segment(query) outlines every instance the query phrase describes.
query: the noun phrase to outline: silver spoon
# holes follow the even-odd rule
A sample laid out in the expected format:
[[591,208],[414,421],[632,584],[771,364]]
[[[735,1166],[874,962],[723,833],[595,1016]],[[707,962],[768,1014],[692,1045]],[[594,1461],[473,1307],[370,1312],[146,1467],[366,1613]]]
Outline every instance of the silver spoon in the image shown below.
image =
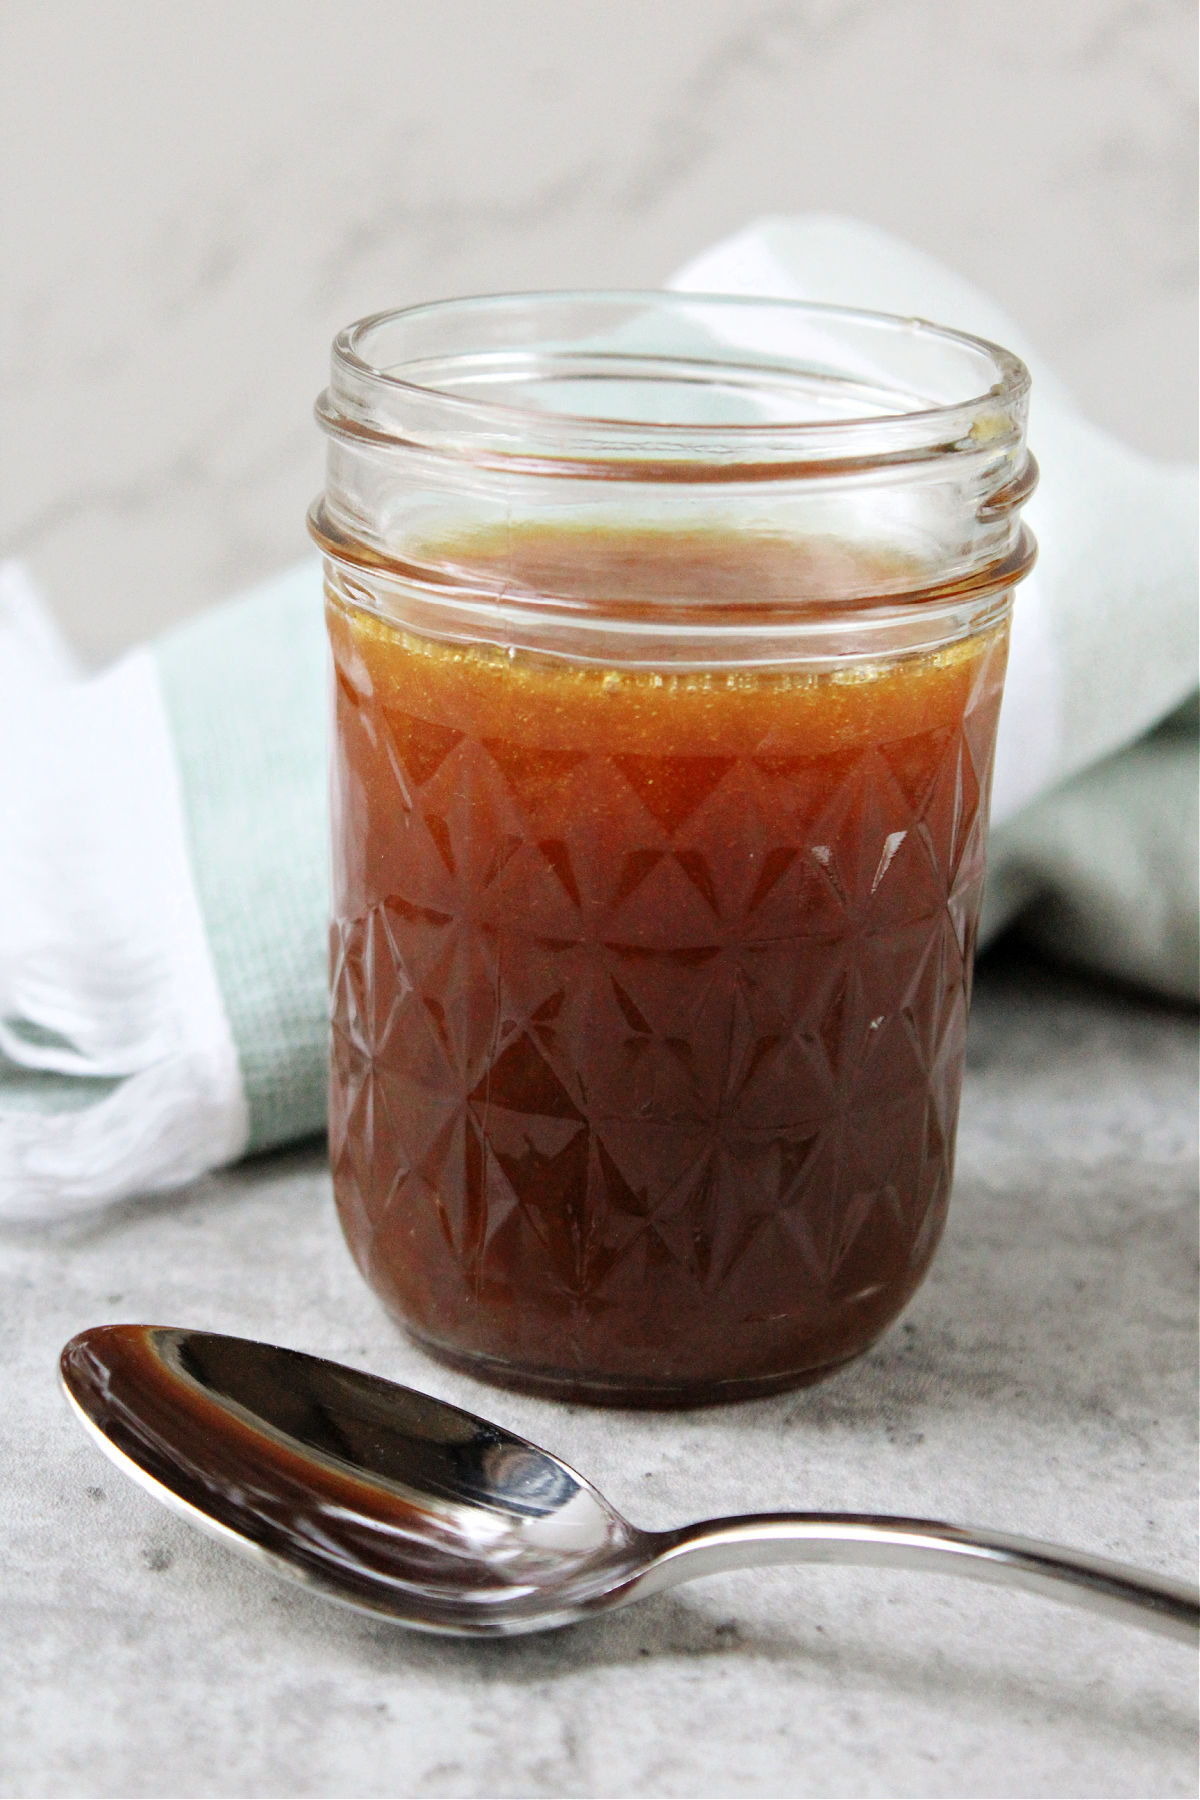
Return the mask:
[[903,1566],[1010,1584],[1191,1642],[1200,1628],[1200,1593],[1183,1583],[1023,1538],[915,1519],[835,1514],[778,1513],[703,1522],[667,1532],[634,1528],[590,1485],[557,1458],[503,1429],[424,1394],[307,1354],[223,1335],[142,1325],[104,1325],[80,1333],[62,1351],[61,1378],[69,1402],[105,1452],[150,1493],[238,1550],[334,1599],[419,1629],[466,1636],[502,1636],[561,1626],[709,1573],[758,1564],[804,1562]]

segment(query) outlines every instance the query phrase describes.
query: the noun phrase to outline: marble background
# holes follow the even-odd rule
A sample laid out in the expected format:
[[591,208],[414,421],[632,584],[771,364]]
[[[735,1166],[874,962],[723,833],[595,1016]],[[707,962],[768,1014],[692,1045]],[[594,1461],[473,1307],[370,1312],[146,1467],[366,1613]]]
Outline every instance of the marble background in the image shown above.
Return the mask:
[[1023,322],[1099,419],[1153,455],[1194,455],[1194,6],[1187,0],[447,0],[5,0],[0,12],[3,199],[0,553],[25,556],[81,653],[91,662],[304,553],[303,510],[320,484],[321,448],[310,414],[334,329],[371,309],[453,293],[525,286],[653,285],[706,243],[766,211],[846,210],[906,236],[989,288]]

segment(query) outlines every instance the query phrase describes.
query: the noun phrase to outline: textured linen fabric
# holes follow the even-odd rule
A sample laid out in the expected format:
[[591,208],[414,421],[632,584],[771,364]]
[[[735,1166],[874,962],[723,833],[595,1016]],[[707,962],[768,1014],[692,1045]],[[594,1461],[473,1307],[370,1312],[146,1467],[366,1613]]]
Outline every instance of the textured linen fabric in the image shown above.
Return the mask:
[[[1197,486],[1195,466],[1155,462],[1093,425],[1014,320],[972,284],[915,248],[870,225],[831,214],[765,218],[701,253],[671,283],[680,289],[823,301],[931,319],[1003,344],[1027,361],[1033,380],[1028,441],[1041,466],[1041,482],[1024,511],[1039,543],[1038,564],[1016,593],[1009,674],[999,734],[981,943],[1015,920],[1032,940],[1075,964],[1148,987],[1172,998],[1195,999],[1200,985],[1200,896],[1197,884],[1196,574]],[[1172,721],[1145,751],[1139,745],[1166,720]]]
[[325,1109],[327,860],[325,655],[319,566],[314,559],[235,602],[212,610],[166,635],[154,648],[166,709],[172,725],[197,889],[241,1070],[249,1116],[248,1151],[258,1151],[324,1128]]
[[[18,580],[0,588],[0,695],[46,738],[46,754],[29,756],[25,725],[0,732],[0,830],[22,846],[0,887],[0,1218],[49,1219],[190,1180],[201,1170],[323,1129],[325,1115],[327,850],[325,656],[319,562],[314,556],[248,595],[193,620],[99,677],[79,679],[59,654],[44,616]],[[1028,512],[1040,540],[1040,565],[1017,593],[1010,675],[1001,723],[983,943],[1009,924],[1062,959],[1183,1000],[1197,997],[1197,863],[1194,471],[1152,463],[1095,429],[986,296],[911,248],[852,221],[817,217],[766,221],[696,259],[676,285],[862,304],[947,321],[1008,343],[1032,363],[1035,394],[1031,440],[1044,476]],[[72,758],[55,748],[67,722],[90,721]],[[54,895],[53,932],[44,931],[34,892]]]
[[1195,709],[1190,704],[1145,738],[1082,773],[992,833],[984,924],[985,942],[1005,920],[1015,918],[1022,936],[1059,959],[1183,1001],[1195,1001],[1199,987],[1197,869],[1200,864]]

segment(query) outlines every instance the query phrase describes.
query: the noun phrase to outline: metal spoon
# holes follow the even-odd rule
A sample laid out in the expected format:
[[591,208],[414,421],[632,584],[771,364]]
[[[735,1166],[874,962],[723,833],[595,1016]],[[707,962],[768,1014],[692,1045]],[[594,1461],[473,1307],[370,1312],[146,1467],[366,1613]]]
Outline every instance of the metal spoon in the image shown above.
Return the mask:
[[833,1514],[780,1513],[707,1521],[671,1531],[644,1531],[629,1524],[595,1489],[554,1456],[493,1424],[421,1393],[322,1359],[229,1336],[141,1325],[105,1325],[79,1333],[61,1353],[61,1383],[80,1420],[114,1461],[156,1497],[244,1553],[336,1600],[419,1629],[466,1636],[502,1636],[560,1626],[716,1571],[767,1563],[834,1562],[911,1567],[1013,1585],[1190,1641],[1200,1628],[1200,1593],[1182,1583],[1027,1539],[915,1519]]

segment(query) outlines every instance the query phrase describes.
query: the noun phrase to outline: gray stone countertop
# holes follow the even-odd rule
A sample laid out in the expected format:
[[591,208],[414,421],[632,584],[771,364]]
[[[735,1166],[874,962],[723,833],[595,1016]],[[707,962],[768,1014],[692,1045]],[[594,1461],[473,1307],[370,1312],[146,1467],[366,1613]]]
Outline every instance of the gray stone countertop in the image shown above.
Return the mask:
[[951,1223],[928,1283],[874,1352],[817,1388],[760,1402],[674,1414],[621,1414],[500,1393],[431,1364],[388,1325],[343,1248],[318,1147],[258,1160],[172,1197],[125,1207],[82,1226],[0,1238],[5,1366],[0,1789],[5,1795],[253,1796],[1170,1795],[1195,1793],[1195,1658],[1186,1647],[1019,1594],[905,1572],[787,1568],[716,1577],[567,1631],[503,1643],[445,1640],[408,1633],[276,1581],[191,1529],[118,1474],[82,1434],[55,1389],[57,1350],[80,1327],[112,1318],[184,1324],[259,1336],[369,1367],[489,1414],[575,1463],[640,1524],[782,1507],[893,1511],[999,1526],[1184,1575],[1195,1565],[1195,1032],[1192,1017],[1004,955],[980,970]]

